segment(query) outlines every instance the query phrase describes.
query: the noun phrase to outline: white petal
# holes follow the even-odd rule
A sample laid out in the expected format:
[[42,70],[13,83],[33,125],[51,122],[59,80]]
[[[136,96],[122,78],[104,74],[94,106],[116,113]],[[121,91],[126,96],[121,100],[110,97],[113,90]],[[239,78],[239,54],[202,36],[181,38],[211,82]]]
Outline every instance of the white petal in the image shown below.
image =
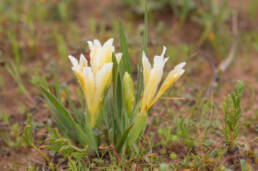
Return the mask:
[[166,49],[167,49],[164,45],[163,48],[161,55],[162,56],[164,57],[165,55]]
[[144,93],[143,95],[144,103],[146,103],[147,107],[148,108],[153,98],[156,93],[158,86],[162,78],[163,72],[163,68],[159,67],[158,68],[156,64],[152,69],[150,74],[148,82],[146,86],[144,86]]
[[118,64],[119,64],[122,57],[122,53],[116,53],[115,56]]
[[148,67],[146,68],[151,69],[151,65],[144,51],[143,52],[142,57],[142,61],[143,67]]
[[91,41],[87,41],[89,48],[91,51],[93,48],[93,42]]
[[175,66],[175,69],[182,69],[186,64],[186,62],[183,62]]
[[87,77],[91,79],[94,79],[94,74],[93,76],[92,68],[90,67],[85,67],[83,70],[83,72],[86,79]]
[[75,66],[79,65],[78,62],[78,60],[74,57],[71,55],[68,56],[68,57],[71,62],[73,66]]
[[151,65],[147,57],[146,56],[145,52],[143,52],[142,59],[143,70],[144,82],[144,86],[146,86],[149,80],[151,69]]
[[165,62],[163,57],[161,56],[154,56],[154,63],[153,67],[159,67],[163,69]]
[[[105,64],[104,64],[102,68],[97,72],[96,77],[96,90],[98,95],[101,95],[103,92],[105,88],[107,88],[111,75],[112,75],[112,71],[113,63],[107,63]],[[97,98],[99,98],[98,96]]]
[[87,60],[83,54],[81,54],[80,57],[80,61],[79,62],[80,66],[84,67],[88,65],[88,61]]
[[108,39],[103,45],[103,47],[108,46],[112,46],[114,39],[112,38]]
[[100,62],[99,60],[100,64],[99,67],[101,68],[105,62],[106,63],[112,62],[112,53],[114,52],[113,39],[114,38],[110,38],[110,39],[106,41],[103,45],[104,46],[100,49],[100,53],[97,55],[101,55],[99,56]]
[[170,71],[167,77],[169,77],[173,75],[173,77],[179,77],[186,71],[182,68],[184,67],[186,63],[184,62],[181,63],[177,65],[176,65],[174,69]]
[[99,48],[99,47],[103,47],[102,46],[99,40],[98,39],[94,39],[93,41],[94,45],[95,46]]
[[185,70],[183,69],[177,74],[180,76],[184,74]]
[[[93,98],[92,96],[94,95],[91,95],[95,93],[95,80],[93,72],[91,67],[86,67],[83,69],[84,79],[85,83],[84,84],[87,94],[85,95],[89,97],[88,98]],[[90,99],[88,99],[86,99],[88,100]],[[92,100],[94,99],[91,99]]]

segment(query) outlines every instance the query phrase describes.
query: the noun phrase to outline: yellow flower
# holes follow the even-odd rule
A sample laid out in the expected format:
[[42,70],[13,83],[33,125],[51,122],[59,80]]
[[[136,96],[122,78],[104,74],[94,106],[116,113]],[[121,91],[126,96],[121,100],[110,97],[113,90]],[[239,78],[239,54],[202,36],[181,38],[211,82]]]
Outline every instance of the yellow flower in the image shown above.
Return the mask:
[[[98,117],[98,113],[102,105],[104,91],[110,86],[112,79],[112,69],[113,65],[112,60],[112,53],[114,52],[113,39],[110,39],[104,43],[103,46],[100,44],[99,40],[94,40],[93,42],[89,41],[88,42],[90,50],[90,62],[91,66],[89,66],[86,58],[81,54],[79,63],[76,58],[70,55],[69,58],[73,66],[72,68],[82,88],[86,101],[87,107],[91,117],[91,126],[95,128],[97,117]],[[115,55],[118,63],[123,55],[119,53]]]
[[105,89],[109,87],[111,82],[112,75],[112,71],[113,63],[107,63],[103,65],[103,66],[94,76],[94,74],[91,67],[86,67],[84,70],[84,86],[85,92],[84,92],[87,104],[88,109],[91,115],[91,122],[93,128],[95,126],[98,113],[102,105],[103,95]]
[[154,64],[152,68],[151,65],[145,53],[143,53],[142,58],[143,71],[144,81],[144,89],[143,96],[141,102],[141,113],[146,112],[147,112],[150,107],[157,101],[172,84],[181,77],[185,70],[183,68],[186,63],[184,62],[179,64],[172,70],[171,70],[163,83],[160,87],[159,91],[157,92],[158,87],[161,81],[163,73],[163,69],[166,62],[167,62],[168,58],[164,58],[165,53],[166,51],[166,47],[163,47],[162,55],[158,56],[154,56]]

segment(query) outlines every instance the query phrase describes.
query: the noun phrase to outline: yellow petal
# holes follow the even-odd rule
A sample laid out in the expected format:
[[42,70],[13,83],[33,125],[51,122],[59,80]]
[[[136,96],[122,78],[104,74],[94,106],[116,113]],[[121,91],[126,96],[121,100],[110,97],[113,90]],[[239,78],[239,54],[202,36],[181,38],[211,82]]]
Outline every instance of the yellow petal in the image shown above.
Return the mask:
[[143,52],[142,57],[143,72],[144,82],[144,87],[147,86],[148,81],[150,76],[151,69],[151,65],[145,53],[146,52]]
[[97,72],[96,77],[96,88],[95,93],[96,91],[93,102],[95,104],[91,104],[94,106],[94,112],[92,118],[92,124],[93,128],[95,126],[98,115],[98,113],[101,107],[103,99],[103,94],[106,88],[110,85],[109,83],[111,82],[112,70],[113,63],[106,63],[108,64],[104,64],[102,68]]
[[79,83],[82,88],[83,92],[86,93],[85,90],[86,92],[84,85],[84,77],[82,73],[78,71],[74,71],[75,75],[78,80]]
[[96,114],[96,109],[94,101],[96,89],[95,84],[94,74],[93,73],[91,67],[85,67],[84,70],[84,81],[85,95],[84,93],[86,100],[87,106],[91,116],[91,120]]
[[146,87],[146,91],[144,91],[144,94],[143,99],[145,99],[145,101],[147,109],[149,109],[151,107],[150,104],[157,90],[157,89],[162,77],[163,72],[162,70],[164,69],[157,68],[153,68],[151,72],[151,75],[149,79],[148,83]]
[[100,59],[100,63],[99,68],[100,68],[106,63],[112,62],[112,53],[114,52],[113,39],[112,37],[111,39],[107,40],[103,45],[102,50],[101,48]]
[[113,63],[108,63],[104,64],[102,68],[97,72],[96,79],[96,97],[100,98],[100,95],[102,95],[104,90],[110,85],[109,82],[110,78],[112,74],[112,71]]
[[179,79],[184,72],[185,70],[183,68],[186,63],[184,62],[179,64],[172,70],[171,70],[165,80],[161,86],[161,87],[155,98],[153,100],[150,105],[151,107],[164,93],[173,83]]
[[163,73],[163,60],[160,56],[156,56],[154,60],[154,65],[153,69],[152,69],[149,77],[148,82],[146,86],[144,86],[144,91],[142,101],[142,111],[147,111],[150,107],[150,103],[155,94],[162,77]]
[[99,60],[100,60],[99,58],[102,47],[102,46],[99,40],[95,39],[92,43],[92,41],[88,41],[88,45],[90,49],[90,61],[92,69],[94,74],[97,72],[99,64]]

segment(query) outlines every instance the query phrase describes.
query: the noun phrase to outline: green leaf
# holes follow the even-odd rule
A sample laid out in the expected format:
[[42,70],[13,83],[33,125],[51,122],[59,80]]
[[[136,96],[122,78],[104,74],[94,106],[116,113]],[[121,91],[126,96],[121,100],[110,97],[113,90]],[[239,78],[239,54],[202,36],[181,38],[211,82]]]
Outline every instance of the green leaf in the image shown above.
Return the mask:
[[60,91],[59,84],[56,72],[54,69],[53,73],[54,71],[54,75],[55,89],[58,101],[59,100],[61,100],[61,96]]
[[64,129],[66,129],[68,133],[73,135],[75,130],[75,126],[76,124],[73,119],[69,114],[68,112],[58,100],[45,89],[41,87],[42,90],[44,94],[53,106],[54,108],[58,113],[55,114],[55,118],[59,120],[64,127]]
[[148,13],[147,0],[145,0],[144,5],[145,5],[144,12],[144,31],[142,43],[142,51],[143,51],[147,52],[147,48],[148,36]]
[[144,131],[146,124],[147,114],[145,113],[141,113],[140,115],[140,113],[136,116],[134,124],[131,131],[129,133],[128,141],[130,146],[132,146],[138,139]]
[[26,144],[30,146],[32,146],[33,142],[32,132],[32,128],[31,125],[26,125],[24,129],[23,138]]
[[113,99],[114,105],[114,117],[113,115],[114,121],[113,129],[114,133],[114,142],[116,142],[116,134],[118,130],[118,133],[122,133],[122,123],[121,121],[122,117],[121,117],[123,106],[123,96],[121,79],[120,77],[118,65],[116,61],[114,54],[113,57],[113,91],[113,95],[114,101]]
[[135,105],[137,105],[139,101],[143,91],[144,86],[143,88],[143,71],[141,63],[138,63],[137,68],[138,72],[137,81],[137,89],[136,94]]
[[[53,115],[55,116],[56,120],[57,118],[56,122],[60,122],[58,123],[63,126],[61,127],[67,132],[69,137],[72,138],[70,137],[76,138],[76,139],[80,144],[84,146],[88,144],[89,144],[91,148],[93,148],[96,153],[98,154],[98,150],[96,141],[94,137],[90,128],[88,128],[86,129],[86,133],[84,133],[83,129],[75,122],[68,112],[60,102],[52,95],[45,89],[42,86],[41,89],[42,90],[44,94],[54,107],[58,113]],[[88,127],[88,124],[85,126]]]
[[80,125],[84,124],[84,119],[85,119],[82,114],[78,111],[73,102],[71,99],[71,98],[66,88],[67,87],[64,87],[64,91],[66,95],[68,103],[69,103],[69,106],[71,106],[72,111],[75,117],[76,121],[80,123]]
[[128,52],[128,48],[127,46],[126,39],[123,29],[122,24],[123,23],[119,22],[119,29],[120,41],[120,45],[121,51],[123,55],[122,54],[122,58],[120,62],[121,63],[120,66],[121,75],[122,77],[124,73],[127,72],[131,75],[132,73],[131,71],[130,60]]
[[126,141],[130,131],[133,126],[133,124],[127,128],[124,132],[116,145],[116,150],[119,154],[123,146]]

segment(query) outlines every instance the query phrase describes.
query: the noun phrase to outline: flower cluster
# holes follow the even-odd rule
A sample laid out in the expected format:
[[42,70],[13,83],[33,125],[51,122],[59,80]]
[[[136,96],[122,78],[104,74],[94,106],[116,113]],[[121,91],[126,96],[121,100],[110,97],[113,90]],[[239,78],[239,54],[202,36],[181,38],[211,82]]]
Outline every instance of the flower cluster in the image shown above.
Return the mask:
[[[112,70],[113,66],[112,59],[112,54],[114,53],[115,49],[113,45],[113,39],[108,39],[102,46],[98,39],[93,41],[88,41],[90,52],[90,66],[88,63],[87,59],[81,54],[79,62],[74,56],[68,56],[72,64],[72,68],[82,88],[85,97],[88,110],[90,114],[91,120],[91,126],[95,128],[97,117],[102,105],[104,91],[111,85],[112,79]],[[159,88],[160,83],[162,79],[163,74],[164,66],[168,59],[169,58],[165,58],[166,47],[163,47],[163,50],[160,56],[154,56],[154,63],[152,67],[145,53],[143,53],[142,58],[143,72],[144,82],[143,84],[144,88],[142,97],[140,103],[140,113],[145,113],[164,93],[173,83],[181,77],[185,70],[183,68],[186,63],[184,62],[179,64],[172,70],[169,73]],[[124,76],[123,83],[124,99],[127,112],[130,113],[134,104],[134,93],[133,82],[130,75],[126,72]],[[118,64],[122,56],[122,53],[117,53],[115,54]]]

